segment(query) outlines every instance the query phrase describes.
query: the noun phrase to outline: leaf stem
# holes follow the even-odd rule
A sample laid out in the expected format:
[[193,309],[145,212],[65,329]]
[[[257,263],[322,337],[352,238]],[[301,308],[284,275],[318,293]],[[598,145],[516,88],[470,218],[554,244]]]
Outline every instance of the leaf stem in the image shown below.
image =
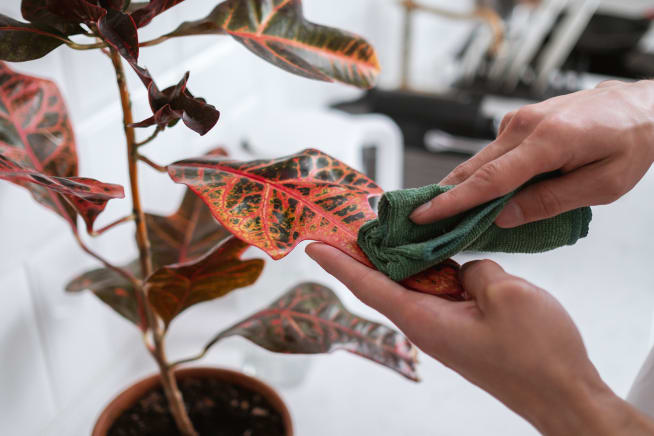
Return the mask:
[[158,126],[157,127],[154,131],[149,137],[142,141],[135,143],[136,147],[141,147],[153,141],[159,134],[161,132],[164,130],[162,127]]
[[[111,49],[111,59],[116,75],[124,118],[123,123],[126,138],[131,191],[132,195],[133,213],[137,231],[136,237],[143,276],[147,278],[152,274],[153,269],[150,251],[150,246],[144,212],[141,205],[138,181],[138,151],[134,128],[129,126],[134,123],[131,108],[131,99],[125,76],[121,57],[116,50]],[[171,413],[179,430],[183,436],[198,436],[191,422],[185,407],[173,369],[169,367],[166,357],[164,335],[161,327],[162,323],[150,304],[147,295],[147,289],[141,285],[136,288],[137,295],[142,301],[153,342],[148,348],[159,367],[162,386],[167,399]]]
[[132,284],[136,287],[141,287],[141,281],[128,271],[112,264],[107,260],[97,253],[88,247],[81,238],[77,229],[75,229],[73,233],[75,238],[77,242],[84,252],[88,254],[92,257],[99,261],[105,266],[110,269],[125,277]]
[[163,35],[159,37],[148,41],[142,42],[139,43],[139,47],[148,47],[157,45],[162,43],[168,40],[169,39],[173,38],[173,36]]
[[138,160],[139,160],[152,168],[157,171],[163,173],[167,173],[168,171],[167,167],[165,166],[160,165],[154,162],[145,156],[140,154],[138,156]]
[[103,42],[100,42],[92,44],[79,44],[74,42],[67,39],[63,41],[71,48],[77,50],[87,50],[107,48],[107,44]]
[[96,237],[101,235],[118,225],[131,221],[135,220],[135,216],[134,214],[130,214],[103,227],[90,233],[91,236]]

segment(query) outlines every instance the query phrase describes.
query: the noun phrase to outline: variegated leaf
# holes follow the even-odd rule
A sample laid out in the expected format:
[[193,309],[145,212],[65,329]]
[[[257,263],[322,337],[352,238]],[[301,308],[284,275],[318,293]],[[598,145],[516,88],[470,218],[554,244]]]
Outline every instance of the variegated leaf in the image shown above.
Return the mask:
[[238,238],[262,249],[275,259],[283,258],[302,240],[319,240],[338,247],[359,260],[367,260],[356,242],[359,227],[364,223],[376,217],[370,203],[383,192],[373,181],[334,158],[317,150],[309,149],[293,155],[273,160],[259,160],[243,162],[208,156],[176,162],[168,167],[170,176],[175,182],[185,184],[194,192],[202,198],[218,221]]
[[381,324],[364,319],[349,312],[330,289],[315,283],[304,283],[294,287],[268,307],[243,321],[220,333],[207,345],[206,350],[222,339],[233,336],[242,336],[260,346],[273,352],[294,354],[316,354],[327,353],[338,350],[345,350],[369,359],[394,370],[412,380],[417,381],[416,362],[416,351],[412,344],[398,332]]
[[[372,205],[383,191],[369,178],[328,155],[316,150],[308,149],[297,154],[273,160],[259,160],[244,162],[222,159],[209,156],[177,162],[168,167],[170,175],[174,181],[185,184],[205,201],[215,217],[232,233],[242,240],[263,250],[275,259],[284,258],[300,241],[315,240],[335,246],[366,265],[372,265],[357,244],[358,230],[366,222],[377,217]],[[461,294],[461,286],[457,277],[458,265],[451,261],[408,279],[404,284],[417,291],[435,294]]]
[[221,297],[236,289],[248,286],[254,283],[260,275],[264,265],[264,261],[260,259],[240,260],[249,245],[235,238],[230,238],[204,257],[190,263],[167,266],[159,269],[146,280],[146,286],[150,302],[167,326],[181,312],[194,305]]
[[0,63],[0,154],[3,158],[4,177],[29,190],[37,201],[60,215],[75,228],[77,213],[85,220],[88,229],[92,229],[94,220],[103,209],[110,198],[123,198],[122,187],[77,177],[77,155],[74,135],[63,99],[55,84],[49,81],[16,73],[7,67],[4,63]]
[[380,68],[374,48],[364,39],[356,35],[337,29],[312,23],[304,18],[301,0],[226,0],[220,4],[204,19],[184,23],[167,37],[198,34],[215,34],[228,33],[258,56],[275,65],[294,74],[317,80],[341,82],[363,88],[373,87]]

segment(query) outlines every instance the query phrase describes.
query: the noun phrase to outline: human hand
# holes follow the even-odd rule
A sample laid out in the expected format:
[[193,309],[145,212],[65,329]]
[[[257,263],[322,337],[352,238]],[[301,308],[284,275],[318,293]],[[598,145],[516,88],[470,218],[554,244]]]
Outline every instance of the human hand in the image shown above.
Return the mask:
[[455,168],[440,184],[457,186],[415,210],[411,217],[416,224],[425,224],[454,215],[513,191],[537,175],[559,170],[562,175],[532,185],[517,194],[507,205],[496,219],[497,226],[508,228],[551,217],[584,206],[607,204],[616,200],[633,188],[648,170],[654,160],[654,81],[643,81],[629,84],[615,81],[601,83],[597,88],[550,99],[543,102],[527,106],[507,115],[502,122],[497,139],[469,160]]
[[307,253],[327,271],[346,285],[360,300],[384,314],[419,348],[491,394],[529,421],[545,435],[639,435],[654,434],[654,425],[611,392],[601,379],[588,357],[580,334],[566,311],[551,295],[524,280],[507,274],[496,264],[490,261],[471,262],[463,267],[461,277],[465,289],[473,300],[464,302],[452,302],[430,295],[410,291],[389,279],[385,275],[358,262],[337,249],[315,242],[307,247]]

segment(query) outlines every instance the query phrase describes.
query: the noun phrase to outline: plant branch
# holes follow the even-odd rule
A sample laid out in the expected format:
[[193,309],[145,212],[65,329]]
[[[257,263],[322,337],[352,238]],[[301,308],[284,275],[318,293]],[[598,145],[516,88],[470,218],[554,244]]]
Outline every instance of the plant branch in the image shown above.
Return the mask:
[[168,171],[166,166],[159,165],[148,158],[146,156],[139,154],[138,156],[138,160],[139,160],[152,168],[157,171],[163,173],[167,173]]
[[135,215],[131,214],[113,222],[101,228],[90,233],[91,236],[96,237],[101,235],[115,227],[119,225],[127,222],[132,221],[135,219]]
[[139,43],[139,47],[148,47],[157,45],[162,43],[168,40],[169,39],[173,38],[176,36],[163,35],[159,37],[152,40],[141,42]]
[[157,127],[154,131],[149,137],[142,141],[135,143],[136,147],[140,147],[145,145],[153,141],[159,134],[161,132],[164,130],[162,127],[158,126]]
[[100,42],[92,44],[79,44],[74,42],[67,39],[63,41],[71,48],[77,50],[87,50],[107,48],[108,47],[106,43],[102,42]]
[[106,267],[112,270],[125,277],[130,283],[136,287],[141,287],[141,281],[128,271],[112,264],[100,255],[88,247],[81,238],[76,227],[73,233],[75,238],[77,242],[84,252],[88,254],[92,257],[99,261]]
[[[128,89],[121,57],[116,50],[111,49],[111,59],[116,75],[124,118],[123,123],[126,138],[131,191],[132,195],[133,213],[137,231],[136,237],[143,276],[147,277],[151,275],[153,271],[148,235],[144,212],[141,205],[138,181],[138,150],[133,123],[130,94]],[[159,367],[162,384],[172,415],[179,430],[183,436],[198,436],[190,420],[177,384],[174,372],[169,366],[166,359],[164,338],[161,321],[148,301],[147,289],[140,285],[136,287],[137,297],[142,300],[149,329],[153,340],[153,344],[145,343]]]

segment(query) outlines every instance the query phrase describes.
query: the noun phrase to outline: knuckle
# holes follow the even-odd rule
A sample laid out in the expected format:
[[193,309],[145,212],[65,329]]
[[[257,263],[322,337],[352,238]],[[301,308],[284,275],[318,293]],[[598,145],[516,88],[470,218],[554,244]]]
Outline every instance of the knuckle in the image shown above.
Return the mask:
[[488,299],[499,302],[505,303],[518,302],[530,298],[533,294],[534,286],[522,279],[515,277],[509,277],[505,279],[491,283],[486,287],[485,291]]
[[512,111],[508,113],[503,117],[498,130],[498,136],[502,134],[507,128],[516,114],[516,111]]
[[605,80],[607,81],[603,81],[597,85],[597,88],[605,88],[612,87],[624,83],[618,80]]
[[625,178],[622,174],[616,174],[612,176],[607,178],[604,185],[605,197],[606,202],[612,202],[618,199],[626,192],[625,185],[626,185]]
[[490,196],[497,197],[505,194],[511,190],[511,187],[505,179],[507,175],[503,170],[502,165],[496,161],[492,161],[485,164],[478,169],[470,179],[474,186],[484,190],[484,192]]
[[562,205],[560,200],[557,194],[546,184],[542,184],[536,198],[539,209],[538,214],[544,216],[548,217],[556,215],[562,212]]
[[511,124],[513,128],[520,130],[530,130],[536,125],[537,125],[541,118],[541,116],[538,112],[533,105],[528,105],[518,110],[514,115]]
[[471,165],[467,162],[457,166],[450,174],[447,178],[448,183],[455,185],[467,179],[471,175],[472,171]]

